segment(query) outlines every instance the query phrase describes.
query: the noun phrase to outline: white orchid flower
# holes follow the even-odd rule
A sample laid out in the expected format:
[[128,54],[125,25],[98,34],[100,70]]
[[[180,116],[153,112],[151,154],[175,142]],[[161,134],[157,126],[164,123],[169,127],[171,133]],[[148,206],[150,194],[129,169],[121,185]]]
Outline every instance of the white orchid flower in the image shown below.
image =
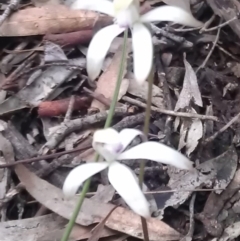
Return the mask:
[[106,160],[102,162],[89,163],[78,166],[71,171],[64,182],[63,190],[64,194],[68,197],[74,196],[78,189],[83,183],[86,180],[95,174],[107,168],[108,168],[108,177],[111,184],[132,210],[136,213],[146,218],[150,217],[149,205],[138,184],[138,180],[132,170],[128,167],[118,162],[119,160],[134,159],[146,159],[172,165],[178,168],[188,170],[192,169],[192,162],[188,160],[185,156],[169,147],[156,142],[148,141],[142,143],[127,150],[125,150],[135,137],[140,136],[138,135],[145,137],[141,131],[134,129],[124,129],[118,133],[117,131],[111,128],[99,130],[94,133],[92,147]]
[[93,80],[99,76],[104,60],[114,38],[123,32],[128,26],[132,31],[132,41],[134,65],[134,73],[136,79],[140,84],[147,79],[151,69],[153,56],[153,47],[151,34],[147,27],[143,24],[146,23],[164,21],[172,21],[181,24],[193,27],[198,27],[202,25],[201,21],[196,20],[191,13],[177,6],[166,6],[158,7],[140,16],[139,9],[139,0],[115,0],[111,2],[107,0],[76,0],[71,7],[73,9],[83,9],[97,11],[115,17],[115,24],[106,27],[97,32],[90,43],[87,55],[87,70],[89,77]]

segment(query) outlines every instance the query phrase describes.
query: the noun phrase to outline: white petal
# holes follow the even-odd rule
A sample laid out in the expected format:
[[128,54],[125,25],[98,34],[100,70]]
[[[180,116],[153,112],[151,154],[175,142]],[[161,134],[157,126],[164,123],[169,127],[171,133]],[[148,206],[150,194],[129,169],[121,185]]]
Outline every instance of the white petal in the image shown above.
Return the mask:
[[114,129],[112,128],[107,128],[105,129],[101,129],[94,132],[93,139],[93,143],[97,143],[113,144],[120,141],[119,133]]
[[117,131],[112,128],[108,128],[106,129],[98,130],[94,133],[93,138],[92,146],[99,154],[105,158],[105,160],[110,162],[111,161],[116,160],[117,155],[123,150],[122,145],[119,134]]
[[150,32],[143,24],[139,23],[135,23],[133,26],[132,37],[133,52],[134,68],[134,72],[136,80],[140,83],[140,84],[146,80],[151,70],[153,58],[153,50],[152,37]]
[[135,137],[140,136],[145,137],[145,139],[146,139],[145,135],[140,130],[127,128],[119,132],[120,141],[121,141],[123,149],[121,150],[123,150],[132,142]]
[[201,22],[194,18],[192,14],[178,7],[174,6],[161,6],[163,7],[158,7],[152,10],[141,16],[141,21],[144,22],[164,21],[170,21],[189,26],[194,27],[198,27],[203,25],[202,22]]
[[112,185],[127,204],[134,212],[146,218],[150,217],[149,205],[145,197],[140,188],[138,183],[132,173],[131,169],[128,168],[128,167],[117,162],[113,162],[109,167],[108,175],[109,179],[109,180]]
[[71,6],[70,8],[73,9],[77,9],[90,10],[95,11],[106,14],[112,16],[114,16],[114,12],[113,3],[107,0],[76,0]]
[[81,165],[75,168],[70,172],[65,180],[63,187],[63,192],[66,197],[69,197],[74,196],[78,189],[83,183],[86,180],[95,174],[99,172],[108,167],[108,163],[106,162],[98,162],[96,163],[89,163]]
[[149,142],[142,143],[122,153],[118,156],[118,160],[131,159],[145,159],[154,161],[159,162],[164,164],[168,164],[176,167],[180,169],[184,169],[189,170],[193,168],[193,163],[187,158],[179,152],[163,144],[149,141]]
[[[135,22],[139,21],[140,17],[139,10],[138,6],[136,4],[132,3],[127,8],[120,11],[115,14],[116,16],[116,22],[117,22],[119,26],[127,27],[128,26],[132,26]],[[138,1],[140,0],[136,0]],[[124,2],[123,0],[122,2]]]
[[97,78],[100,73],[105,57],[113,40],[113,39],[125,30],[125,28],[122,28],[117,25],[114,24],[106,27],[97,32],[90,43],[88,50],[87,57],[87,70],[89,77],[93,80]]

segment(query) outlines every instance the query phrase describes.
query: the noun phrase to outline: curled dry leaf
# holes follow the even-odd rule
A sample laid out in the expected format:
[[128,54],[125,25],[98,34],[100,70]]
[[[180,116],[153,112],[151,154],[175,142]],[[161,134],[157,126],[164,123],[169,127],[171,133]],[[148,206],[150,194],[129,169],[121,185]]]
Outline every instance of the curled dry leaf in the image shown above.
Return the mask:
[[[112,100],[118,77],[119,67],[121,63],[122,53],[122,46],[120,46],[114,56],[111,63],[108,67],[106,71],[101,75],[97,83],[97,87],[95,91],[99,94],[101,94],[106,98]],[[121,83],[120,92],[119,90],[118,100],[120,100],[121,99],[123,95],[125,95],[128,89],[129,85],[129,80],[124,78]],[[93,100],[91,107],[96,108],[100,110],[105,110],[106,106],[96,100]],[[125,75],[126,71],[126,62],[124,59],[124,71],[123,76]]]
[[[181,126],[180,133],[180,137],[178,149],[181,150],[185,145],[186,147],[186,152],[188,156],[195,150],[198,144],[200,139],[202,138],[203,132],[203,125],[201,120],[197,119],[183,119],[183,122]],[[196,113],[196,112],[192,107],[190,110],[191,113]]]
[[186,152],[188,156],[195,150],[198,144],[200,139],[202,138],[203,132],[203,128],[202,121],[198,119],[193,119],[190,127],[188,131],[187,139],[186,144]]
[[[223,190],[221,194],[216,194],[218,193],[213,192],[209,195],[204,207],[203,212],[199,214],[200,219],[203,223],[207,232],[213,236],[219,236],[221,235],[223,230],[222,231],[223,226],[220,222],[227,218],[220,217],[222,213],[230,213],[234,212],[235,207],[231,205],[229,207],[228,202],[232,203],[236,200],[239,199],[239,195],[238,191],[240,186],[240,170],[236,170],[234,177],[225,190]],[[235,219],[231,221],[231,215],[229,215],[227,219],[229,219],[224,222],[225,224],[229,223],[233,223]],[[235,150],[232,147],[233,151]]]
[[195,104],[201,107],[202,107],[203,103],[202,102],[201,94],[199,89],[196,75],[192,67],[188,62],[186,59],[186,55],[184,53],[184,63],[186,71],[185,73],[183,87],[178,100],[175,107],[175,111],[182,109],[189,106],[190,105],[190,101],[193,100]]
[[[22,165],[18,165],[14,168],[16,173],[21,182],[25,185],[26,189],[32,197],[49,209],[67,219],[70,219],[72,211],[78,201],[78,197],[75,197],[70,200],[65,199],[61,190],[39,178]],[[139,216],[128,210],[120,207],[117,207],[106,222],[106,226],[110,228],[130,235],[139,238],[143,238],[141,223]],[[76,220],[76,224],[87,225],[99,222],[107,216],[114,206],[114,205],[95,202],[86,198],[84,201],[81,211]],[[179,239],[181,236],[178,232],[159,220],[151,218],[147,220],[150,240],[162,241]]]
[[0,36],[22,36],[41,35],[53,33],[63,33],[77,31],[84,29],[92,29],[96,22],[100,22],[101,24],[106,25],[111,24],[112,18],[108,16],[104,16],[92,11],[72,10],[64,6],[60,5],[58,6],[50,6],[39,8],[28,8],[14,12],[0,27]]
[[[236,151],[234,147],[230,147],[228,150],[221,155],[213,159],[207,161],[201,164],[194,170],[186,173],[180,172],[173,167],[169,167],[168,171],[170,178],[168,189],[181,190],[193,190],[197,188],[200,188],[205,185],[210,186],[213,184],[213,186],[218,188],[218,183],[222,183],[224,184],[223,188],[227,186],[231,181],[233,177],[237,167],[238,157]],[[176,207],[180,205],[188,199],[192,192],[190,191],[188,192],[176,192],[169,194],[155,194],[154,196],[161,212],[163,212],[166,207],[172,206]],[[212,208],[209,208],[210,212],[212,211]],[[168,197],[165,196],[168,195]]]
[[44,45],[45,49],[44,54],[44,61],[45,63],[58,62],[68,62],[68,59],[65,54],[61,47],[58,45],[49,41],[45,41]]

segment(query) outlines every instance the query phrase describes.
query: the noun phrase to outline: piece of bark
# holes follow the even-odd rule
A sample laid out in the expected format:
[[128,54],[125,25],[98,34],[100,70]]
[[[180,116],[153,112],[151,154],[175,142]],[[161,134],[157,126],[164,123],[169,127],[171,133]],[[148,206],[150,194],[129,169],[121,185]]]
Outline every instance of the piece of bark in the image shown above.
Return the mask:
[[73,46],[80,44],[84,44],[89,43],[94,33],[94,31],[92,30],[82,30],[80,31],[72,32],[68,33],[58,34],[49,34],[45,35],[44,40],[47,40],[64,47],[68,47]]
[[60,5],[58,7],[54,6],[50,6],[39,8],[28,8],[15,12],[7,19],[4,22],[0,28],[0,36],[24,36],[39,35],[43,35],[51,33],[61,33],[72,32],[87,29],[92,29],[96,24],[100,24],[107,25],[112,23],[112,18],[92,11],[76,10],[72,10],[64,6]]
[[215,14],[218,15],[226,21],[230,20],[235,17],[236,17],[236,20],[230,22],[229,25],[236,34],[240,37],[240,21],[238,18],[238,14],[240,10],[240,3],[236,0],[207,0],[207,2],[212,9]]
[[[66,99],[57,100],[53,101],[45,101],[40,104],[38,108],[38,115],[41,117],[51,117],[58,116],[62,115],[66,113],[68,109],[70,98],[66,98]],[[91,98],[87,97],[74,96],[76,97],[74,99],[73,110],[80,110],[88,108],[90,105]]]

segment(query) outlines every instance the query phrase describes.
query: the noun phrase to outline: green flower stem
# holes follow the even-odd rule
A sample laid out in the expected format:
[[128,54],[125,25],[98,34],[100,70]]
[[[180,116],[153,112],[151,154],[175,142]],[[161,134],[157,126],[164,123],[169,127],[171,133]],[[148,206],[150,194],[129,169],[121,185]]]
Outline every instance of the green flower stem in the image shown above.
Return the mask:
[[[125,62],[124,64],[126,54],[127,44],[128,31],[126,30],[125,29],[124,36],[123,49],[120,66],[116,85],[114,93],[113,100],[112,100],[108,115],[104,128],[106,128],[110,127],[115,110],[116,105],[118,98],[120,88],[123,76],[124,68]],[[91,178],[89,178],[84,184],[82,191],[77,204],[72,215],[71,219],[70,219],[63,235],[61,241],[68,241],[70,235],[74,225],[83,203],[84,199],[89,188],[91,182]],[[99,156],[100,155],[96,154],[95,156],[95,160],[97,163]]]
[[107,128],[111,126],[112,119],[114,114],[116,105],[118,100],[118,97],[120,89],[123,76],[125,66],[125,62],[127,50],[127,44],[128,32],[129,31],[125,30],[124,35],[123,51],[122,53],[120,67],[119,69],[117,81],[114,94],[111,105],[110,106],[109,113],[106,121],[105,124],[104,128]]
[[[153,76],[153,69],[152,67],[148,80],[148,94],[147,101],[146,112],[144,124],[143,131],[146,136],[148,136],[149,129],[149,125],[151,112],[151,108],[152,94]],[[139,182],[141,189],[142,187],[144,175],[144,172],[145,162],[143,159],[140,166]]]
[[[144,124],[143,131],[146,136],[148,136],[151,111],[152,94],[153,76],[154,72],[152,67],[148,80],[148,92],[147,103],[145,119]],[[149,241],[149,237],[147,223],[145,218],[141,217],[142,229],[143,229],[144,241]],[[145,161],[146,160],[142,160],[140,166],[139,184],[142,189],[144,176]]]

